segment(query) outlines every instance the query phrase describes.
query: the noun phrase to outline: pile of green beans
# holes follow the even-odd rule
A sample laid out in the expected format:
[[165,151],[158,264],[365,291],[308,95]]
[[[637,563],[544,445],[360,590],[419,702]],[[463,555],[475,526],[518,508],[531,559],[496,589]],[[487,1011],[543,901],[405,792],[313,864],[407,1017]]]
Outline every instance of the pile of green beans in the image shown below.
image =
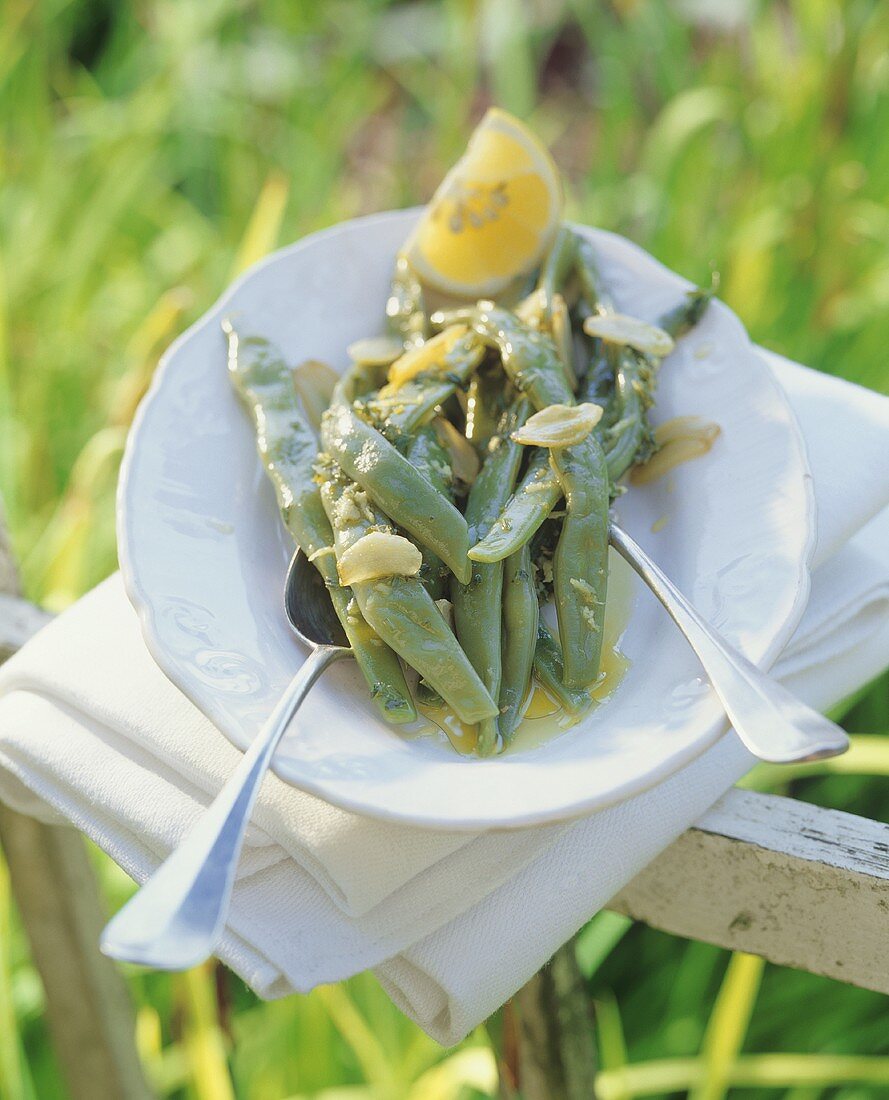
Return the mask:
[[[464,723],[475,728],[477,756],[500,752],[513,738],[537,681],[573,717],[588,709],[599,674],[607,593],[609,508],[625,472],[656,449],[646,413],[653,402],[659,361],[627,345],[586,336],[583,319],[615,312],[590,242],[566,226],[559,230],[529,296],[512,309],[491,301],[468,303],[446,313],[427,314],[424,288],[402,255],[397,259],[386,315],[396,363],[356,359],[334,385],[322,369],[294,374],[278,350],[259,336],[239,333],[227,322],[229,373],[255,427],[259,453],[275,489],[282,517],[294,541],[319,568],[378,709],[388,722],[412,723],[420,706],[447,706]],[[513,438],[529,417],[546,409],[583,403],[600,405],[602,417],[578,439],[532,447]],[[677,339],[698,322],[711,294],[695,289],[660,319],[659,325]],[[348,553],[373,536],[379,545],[409,550],[407,558],[375,560],[369,577],[345,570]],[[552,594],[559,636],[544,622],[540,603]],[[429,340],[455,323],[457,328],[426,349]],[[420,676],[412,692],[405,668]]]

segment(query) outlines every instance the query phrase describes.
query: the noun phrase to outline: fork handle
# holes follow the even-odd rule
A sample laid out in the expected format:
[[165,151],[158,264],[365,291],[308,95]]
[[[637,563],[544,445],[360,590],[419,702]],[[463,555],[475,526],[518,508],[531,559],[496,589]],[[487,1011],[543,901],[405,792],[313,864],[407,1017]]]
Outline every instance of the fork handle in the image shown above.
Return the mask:
[[319,676],[330,664],[350,654],[348,650],[332,646],[318,646],[306,660],[225,785],[185,839],[141,889],[105,927],[101,940],[101,951],[114,958],[166,970],[186,969],[208,958],[222,934],[234,882],[238,858],[254,802],[274,752],[290,722]]
[[671,616],[697,655],[737,734],[749,750],[762,760],[775,763],[789,763],[817,760],[841,754],[848,748],[848,737],[842,729],[804,704],[735,649],[701,616],[663,572],[628,534],[612,521],[609,533],[610,543],[643,580]]

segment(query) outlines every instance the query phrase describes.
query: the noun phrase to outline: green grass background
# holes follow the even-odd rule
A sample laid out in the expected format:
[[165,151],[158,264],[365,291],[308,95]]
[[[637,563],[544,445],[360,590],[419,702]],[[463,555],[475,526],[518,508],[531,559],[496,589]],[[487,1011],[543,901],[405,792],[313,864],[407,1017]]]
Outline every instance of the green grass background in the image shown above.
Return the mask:
[[[566,176],[570,215],[624,233],[697,282],[719,268],[723,295],[761,344],[885,393],[889,389],[889,14],[881,0],[685,0],[681,3],[489,0],[396,3],[293,0],[4,0],[0,14],[0,487],[29,595],[53,608],[63,607],[115,568],[113,493],[122,443],[136,404],[165,345],[208,307],[236,272],[271,248],[345,217],[426,200],[488,102],[522,115],[550,145]],[[889,1015],[886,998],[637,927],[605,913],[587,926],[579,950],[597,1006],[601,1096],[788,1097],[797,1100],[889,1097]],[[261,1004],[233,976],[204,968],[182,976],[131,973],[141,1055],[161,1095],[206,1100],[306,1097],[432,1100],[494,1095],[493,1060],[483,1029],[455,1052],[444,1053],[395,1011],[369,976],[276,1003]],[[42,1015],[42,992],[0,863],[0,1098],[11,1100],[64,1097]],[[885,819],[889,702],[883,680],[845,711],[856,748],[833,768],[779,779],[797,796]],[[112,907],[131,890],[121,873],[97,853],[96,864]]]

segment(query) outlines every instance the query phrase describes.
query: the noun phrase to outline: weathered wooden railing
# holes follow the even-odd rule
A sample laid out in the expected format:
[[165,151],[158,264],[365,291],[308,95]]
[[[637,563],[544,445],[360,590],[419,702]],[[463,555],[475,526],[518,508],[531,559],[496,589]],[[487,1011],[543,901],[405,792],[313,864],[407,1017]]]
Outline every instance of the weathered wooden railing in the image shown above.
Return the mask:
[[[889,900],[889,825],[779,797],[733,789],[615,898],[610,907],[661,930],[736,950],[889,994],[889,968],[882,960]],[[122,978],[95,947],[105,918],[81,838],[70,828],[43,825],[0,806],[0,834],[15,894],[45,988],[49,1027],[74,1100],[148,1098],[149,1094],[134,1047],[132,1010]],[[570,1035],[587,1029],[583,1004],[573,993],[576,979],[570,951],[558,953],[552,968],[534,978],[515,999],[522,1022],[516,1037],[516,1063],[523,1076],[523,1100],[590,1098],[592,1043],[579,1052]],[[0,518],[0,661],[16,650],[46,621],[47,615],[20,598],[16,573]]]

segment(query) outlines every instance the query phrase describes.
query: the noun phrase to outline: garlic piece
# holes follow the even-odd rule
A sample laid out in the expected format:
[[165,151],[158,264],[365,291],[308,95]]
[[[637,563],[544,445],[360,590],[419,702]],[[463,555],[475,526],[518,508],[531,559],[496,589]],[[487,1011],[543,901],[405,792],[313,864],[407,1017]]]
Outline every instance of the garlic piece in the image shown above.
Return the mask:
[[530,417],[523,426],[512,433],[512,439],[521,444],[554,448],[559,448],[579,443],[592,431],[603,415],[603,407],[592,403],[583,403],[573,406],[556,404],[549,406]]
[[612,314],[595,314],[585,319],[583,329],[589,335],[600,338],[610,343],[629,346],[644,354],[659,358],[667,356],[675,346],[672,337],[666,332],[656,326],[629,315],[616,313]]
[[344,586],[394,575],[415,576],[422,566],[422,552],[411,542],[402,536],[387,532],[375,531],[364,535],[339,556],[338,569],[340,581]]
[[468,333],[468,327],[464,324],[456,324],[450,326],[421,345],[405,352],[392,362],[388,375],[390,385],[399,387],[417,375],[426,371],[445,368],[446,357],[458,341]]
[[404,346],[401,341],[388,337],[373,337],[358,340],[350,344],[347,349],[348,356],[356,363],[372,366],[388,366],[404,354]]

